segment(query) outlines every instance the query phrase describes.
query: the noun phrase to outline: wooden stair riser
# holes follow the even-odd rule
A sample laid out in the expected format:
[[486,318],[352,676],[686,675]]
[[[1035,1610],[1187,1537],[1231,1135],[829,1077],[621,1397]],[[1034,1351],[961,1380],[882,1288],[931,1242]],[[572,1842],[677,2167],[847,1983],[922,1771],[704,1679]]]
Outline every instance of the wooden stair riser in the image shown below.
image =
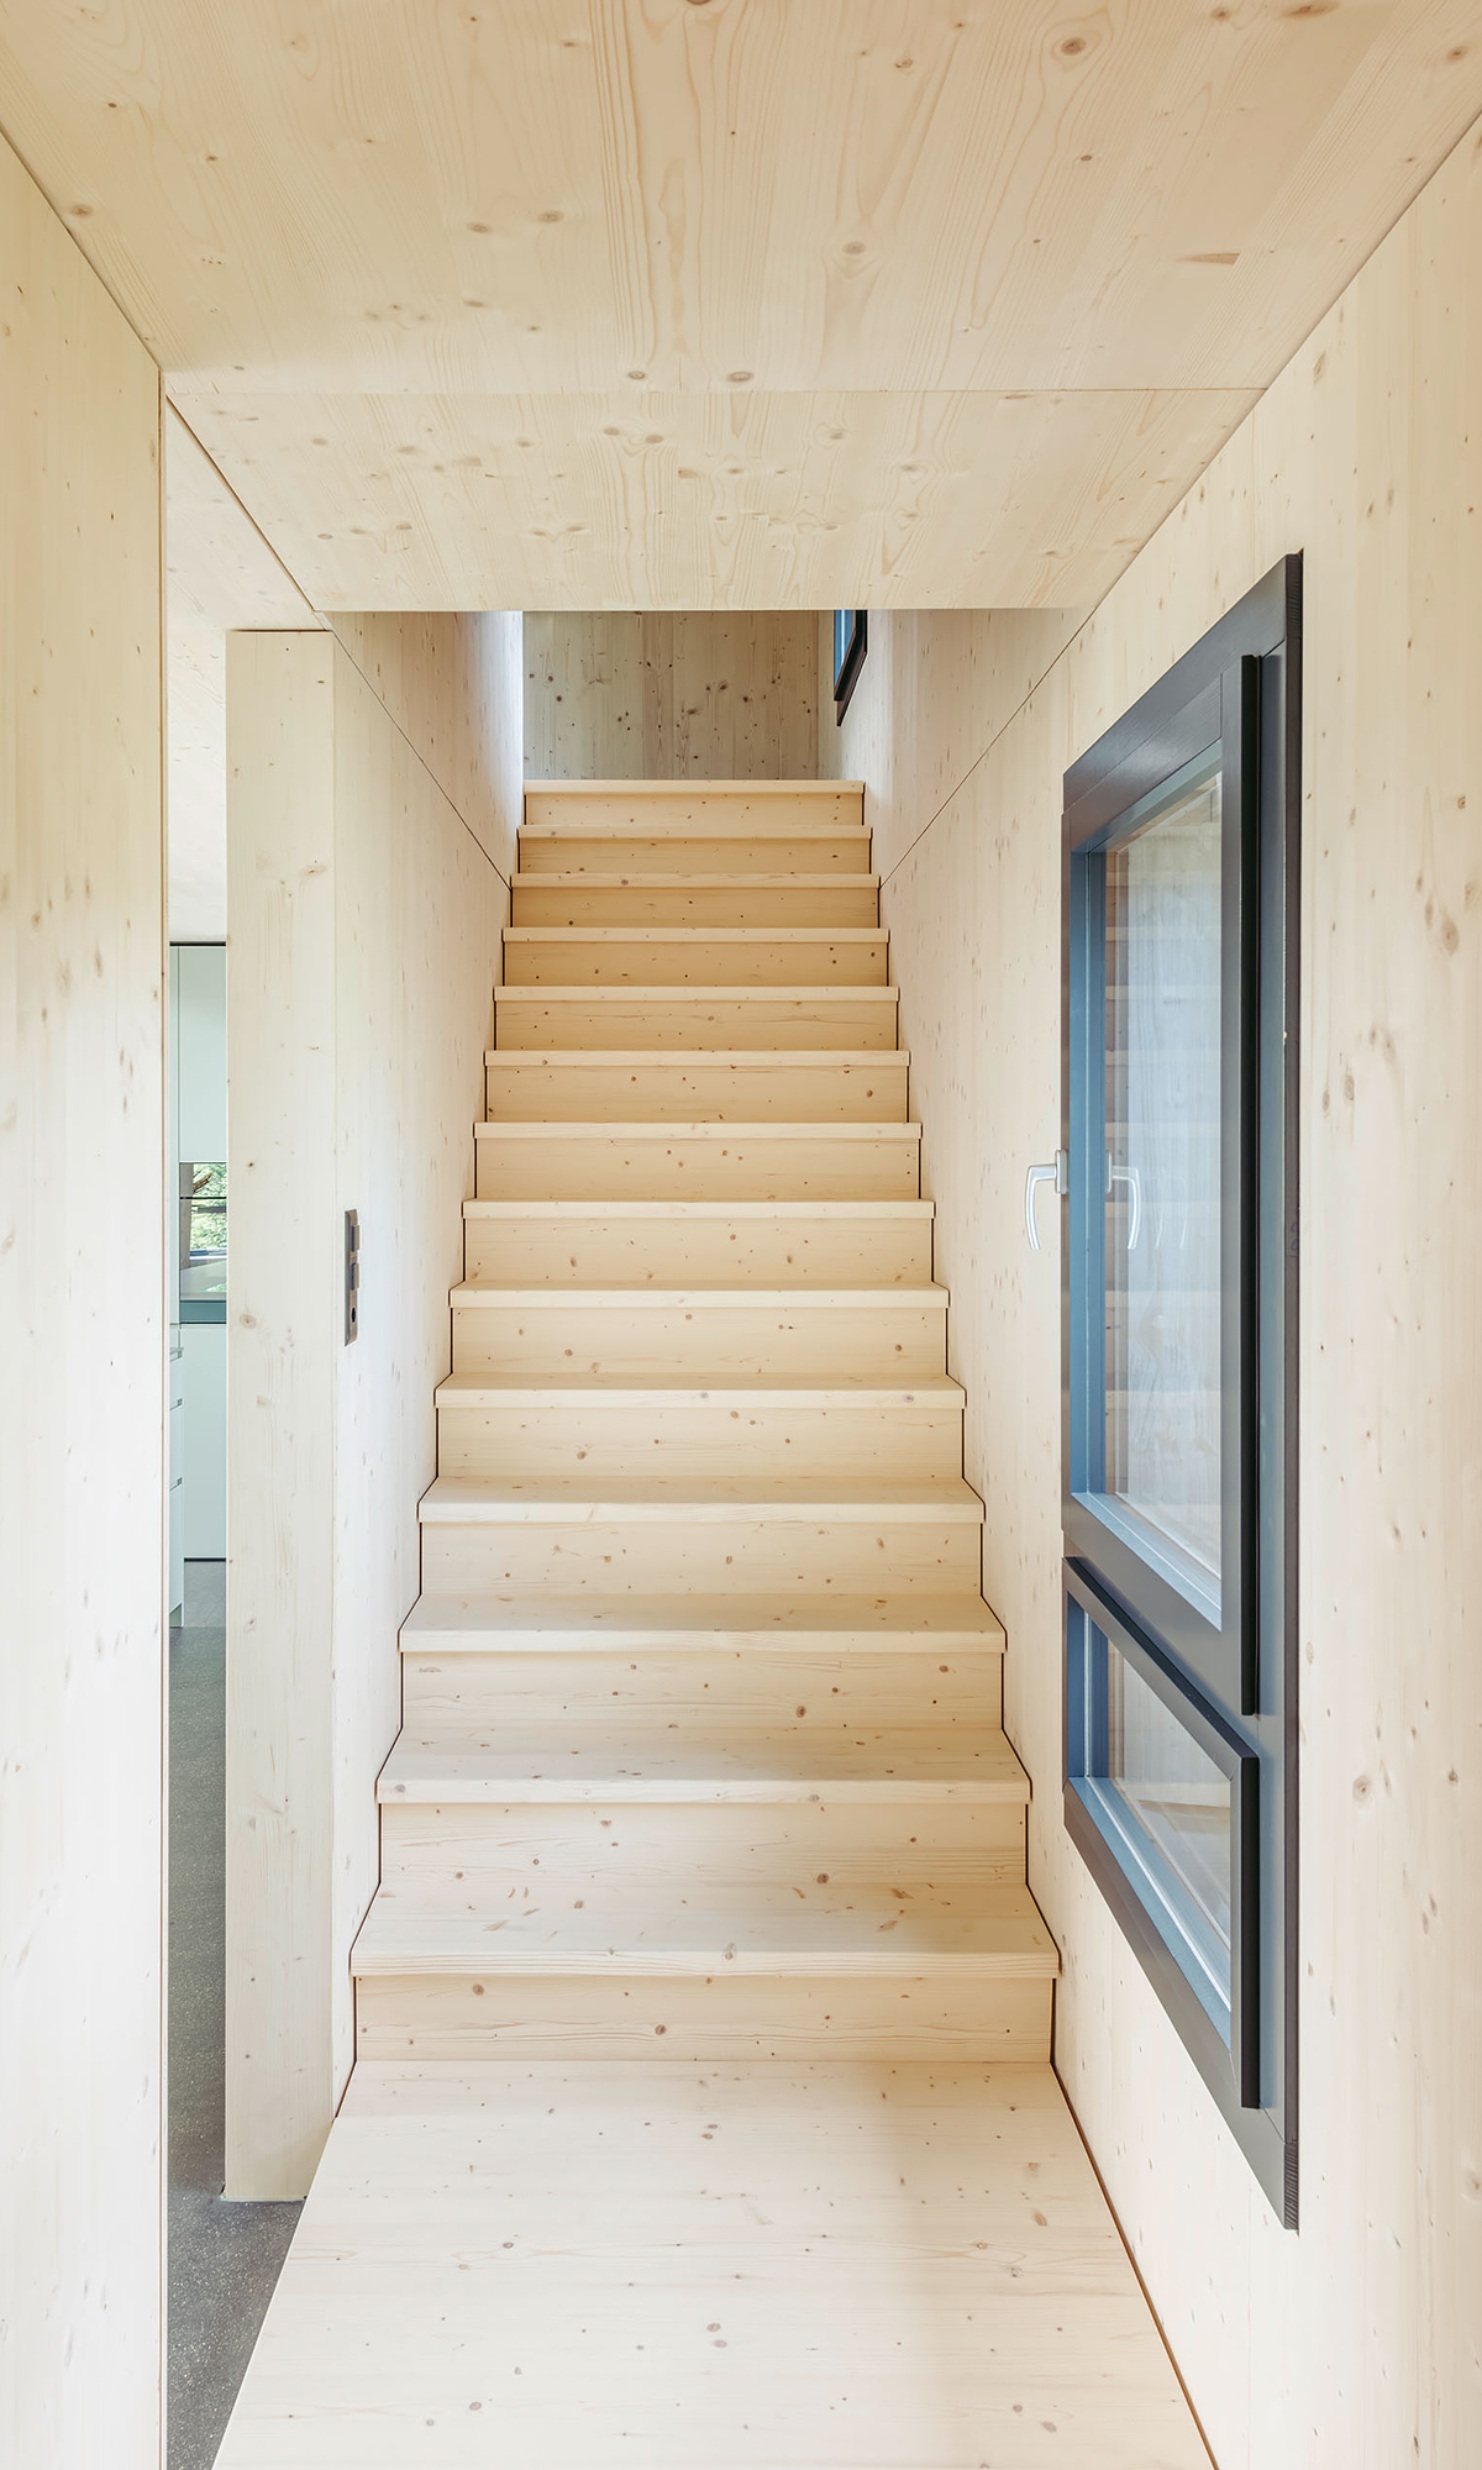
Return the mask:
[[878,926],[878,879],[870,875],[856,880],[841,875],[766,878],[624,877],[615,872],[612,879],[533,875],[516,877],[511,894],[511,923],[518,926],[640,925],[757,927],[774,926],[869,927]]
[[590,829],[607,836],[635,831],[668,835],[692,833],[707,840],[749,831],[764,837],[837,830],[864,836],[862,785],[836,782],[603,782],[526,783],[523,816],[525,829],[567,834]]
[[486,1102],[489,1119],[505,1121],[671,1121],[905,1122],[907,1115],[907,1055],[797,1057],[639,1054],[579,1055],[557,1052],[495,1053],[486,1063]]
[[717,1209],[700,1214],[626,1214],[598,1204],[582,1215],[573,1210],[543,1212],[534,1204],[496,1216],[485,1216],[472,1203],[465,1218],[465,1272],[470,1279],[495,1279],[511,1284],[588,1286],[623,1283],[681,1287],[716,1282],[767,1285],[922,1285],[932,1278],[932,1220],[928,1210],[823,1213],[764,1204],[748,1212]]
[[721,2064],[754,2061],[901,2063],[938,2060],[1044,2061],[1050,2046],[1053,1985],[1050,1980],[795,1980],[553,1977],[536,1982],[492,1976],[481,1980],[432,1976],[367,1978],[357,1982],[357,2052],[362,2058],[473,2062],[501,2057],[536,2059],[668,2058]]
[[898,995],[892,987],[677,989],[552,988],[502,985],[494,990],[497,1051],[601,1051],[890,1052],[898,1045]]
[[683,1492],[687,1483],[783,1479],[797,1469],[815,1481],[958,1478],[962,1471],[961,1392],[955,1402],[856,1402],[843,1393],[829,1406],[737,1404],[730,1398],[655,1404],[651,1393],[605,1405],[579,1392],[516,1405],[476,1406],[443,1399],[438,1415],[438,1467],[443,1475],[498,1478],[530,1485],[545,1477],[621,1483],[645,1474],[660,1488]]
[[680,1740],[728,1727],[734,1731],[778,1730],[791,1738],[848,1723],[905,1730],[927,1724],[981,1731],[1000,1725],[1002,1655],[995,1651],[819,1653],[800,1646],[791,1652],[718,1650],[433,1654],[404,1650],[402,1660],[405,1738],[414,1743],[477,1742],[490,1727],[516,1728],[527,1737],[548,1726],[553,1744],[571,1724],[609,1718],[617,1726],[646,1724]]
[[866,1587],[899,1596],[969,1592],[981,1583],[981,1528],[959,1521],[881,1517],[869,1521],[818,1516],[808,1519],[708,1520],[704,1523],[640,1524],[625,1520],[520,1521],[492,1519],[422,1526],[422,1584],[428,1593],[473,1595],[511,1590],[605,1599],[626,1593],[856,1594]]
[[519,873],[526,875],[724,875],[729,877],[795,875],[867,875],[871,872],[870,837],[864,830],[846,825],[815,830],[783,826],[765,833],[741,828],[727,832],[673,827],[666,831],[630,827],[609,830],[568,828],[558,832],[527,824],[519,836]]
[[511,985],[662,987],[881,985],[887,980],[887,938],[883,931],[858,929],[820,930],[511,929],[503,935],[504,982]]
[[904,1289],[855,1306],[791,1299],[779,1305],[758,1291],[756,1303],[707,1302],[697,1293],[670,1304],[645,1291],[613,1303],[568,1302],[554,1289],[550,1305],[483,1300],[476,1305],[455,1295],[452,1351],[454,1372],[557,1382],[581,1374],[634,1382],[670,1378],[707,1386],[739,1377],[832,1383],[842,1380],[899,1385],[944,1374],[946,1304],[915,1304]]
[[697,1128],[479,1126],[475,1147],[477,1197],[506,1199],[846,1200],[916,1198],[920,1179],[919,1127],[792,1127],[774,1126]]
[[582,1903],[591,1911],[638,1914],[681,1884],[688,1901],[721,1904],[739,1888],[752,1912],[770,1900],[784,1918],[803,1908],[823,1883],[839,1893],[885,1881],[905,1899],[1023,1883],[1026,1809],[1022,1802],[847,1802],[826,1797],[815,1802],[767,1803],[387,1803],[381,1810],[382,1879],[389,1888],[434,1895],[451,1910],[498,1917],[503,1911]]

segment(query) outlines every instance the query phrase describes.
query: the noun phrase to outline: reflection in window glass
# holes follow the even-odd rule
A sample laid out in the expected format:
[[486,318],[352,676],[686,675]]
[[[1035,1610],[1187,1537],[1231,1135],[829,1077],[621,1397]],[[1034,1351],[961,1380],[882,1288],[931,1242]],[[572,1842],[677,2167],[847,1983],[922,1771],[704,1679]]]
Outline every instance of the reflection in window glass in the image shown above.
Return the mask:
[[1231,1787],[1229,1777],[1216,1767],[1167,1706],[1108,1641],[1106,1774],[1149,1868],[1177,1891],[1187,1928],[1225,2004],[1231,1996]]
[[1218,1592],[1221,1537],[1221,797],[1218,766],[1210,762],[1172,788],[1132,834],[1108,850],[1105,863],[1106,1005],[1106,1489],[1156,1533],[1205,1588]]

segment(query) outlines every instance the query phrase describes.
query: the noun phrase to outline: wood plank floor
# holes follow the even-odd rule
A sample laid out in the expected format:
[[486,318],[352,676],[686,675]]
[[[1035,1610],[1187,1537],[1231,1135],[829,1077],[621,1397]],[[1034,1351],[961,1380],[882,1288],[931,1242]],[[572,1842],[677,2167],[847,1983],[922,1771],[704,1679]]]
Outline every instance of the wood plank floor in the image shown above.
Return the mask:
[[1043,2065],[720,2067],[634,2061],[409,2067],[362,2061],[335,2126],[218,2464],[225,2470],[829,2470],[1208,2470],[1208,2460],[1050,2068]]

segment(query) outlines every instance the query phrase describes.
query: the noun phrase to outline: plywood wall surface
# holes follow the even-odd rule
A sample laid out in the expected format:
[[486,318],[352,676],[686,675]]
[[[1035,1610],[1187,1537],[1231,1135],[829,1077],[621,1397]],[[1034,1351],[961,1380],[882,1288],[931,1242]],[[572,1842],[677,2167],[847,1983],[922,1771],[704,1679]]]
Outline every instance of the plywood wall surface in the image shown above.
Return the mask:
[[156,369],[15,157],[0,143],[0,1115],[0,2219],[0,2454],[7,2462],[151,2469],[159,2461],[162,2243],[164,1259],[160,396]]
[[531,778],[812,778],[818,767],[818,682],[814,618],[807,613],[763,612],[727,615],[700,610],[538,614],[525,618],[526,771]]
[[461,614],[392,615],[373,612],[339,614],[331,621],[343,645],[506,881],[515,869],[523,789],[522,670],[524,620],[518,611],[479,609]]
[[[352,2060],[350,1944],[378,1880],[375,1778],[400,1723],[398,1625],[418,1592],[417,1498],[436,1470],[432,1396],[450,1355],[449,1288],[461,1271],[461,1200],[473,1189],[472,1123],[479,1114],[507,884],[489,849],[512,844],[518,818],[521,730],[518,620],[423,620],[361,619],[339,634],[238,634],[229,640],[232,1236],[231,1563],[228,1597],[228,2190],[236,2196],[296,2196],[306,2189]],[[343,1338],[343,1213],[359,1211],[362,1252],[360,1336]]]
[[[1056,2057],[1223,2470],[1392,2470],[1401,2461],[1454,2470],[1482,2458],[1482,2206],[1476,2197],[1482,2137],[1482,1666],[1474,1647],[1482,1600],[1482,1165],[1475,1078],[1482,1049],[1482,745],[1482,148],[1474,136],[1454,156],[1116,590],[1017,707],[965,690],[935,704],[928,749],[892,729],[890,703],[954,652],[943,622],[882,623],[835,758],[842,773],[880,776],[882,810],[902,817],[884,902],[952,1316],[953,1368],[968,1386],[967,1473],[987,1499],[986,1592],[1008,1627],[1007,1725],[1032,1774],[1031,1882],[1065,1955]],[[1301,2233],[1281,2231],[1060,1824],[1059,1261],[1024,1242],[1023,1176],[1059,1137],[1060,782],[1064,767],[1280,556],[1305,552],[1301,1691]]]
[[335,1144],[336,841],[334,795],[335,642],[326,633],[234,633],[227,649],[228,859],[228,1124],[231,1254],[228,1336],[228,1531],[226,1965],[226,2192],[235,2198],[276,2199],[300,2194],[318,2158],[333,2108],[331,1952],[333,1708],[335,1330],[340,1271]]

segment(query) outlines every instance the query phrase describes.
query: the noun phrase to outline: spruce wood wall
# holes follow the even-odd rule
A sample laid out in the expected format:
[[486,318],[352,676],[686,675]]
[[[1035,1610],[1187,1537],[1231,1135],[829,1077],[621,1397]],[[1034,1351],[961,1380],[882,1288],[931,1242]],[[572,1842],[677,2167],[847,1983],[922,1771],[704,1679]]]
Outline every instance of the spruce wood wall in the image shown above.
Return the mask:
[[532,778],[813,778],[818,768],[818,712],[814,617],[806,612],[647,611],[534,614],[525,619],[527,774]]
[[0,140],[0,1342],[0,2332],[0,2455],[7,2463],[151,2470],[159,2459],[162,2147],[164,1294],[160,388],[156,368],[17,159]]
[[[471,1121],[479,1111],[521,782],[519,617],[336,619],[334,632],[233,635],[227,668],[230,1141],[232,1150],[228,1647],[228,2192],[245,2198],[301,2195],[307,2186],[351,2064],[353,2026],[348,1951],[379,1876],[374,1780],[400,1723],[398,1626],[419,1588],[416,1500],[435,1471],[433,1391],[449,1360],[448,1288],[461,1272],[461,1201],[472,1189]],[[342,1232],[346,1209],[360,1211],[362,1255],[360,1335],[343,1342]]]
[[[1008,1628],[1006,1725],[1033,1778],[1029,1880],[1064,1953],[1056,2058],[1222,2470],[1459,2469],[1482,2458],[1482,1655],[1482,1130],[1482,139],[1460,146],[1167,523],[1086,624],[1030,616],[881,618],[845,729],[824,728],[824,770],[866,779],[929,1191],[938,1201],[938,1274],[951,1286],[953,1370],[968,1385],[967,1474],[987,1498],[986,1593]],[[1059,1270],[1055,1241],[1033,1256],[1023,1234],[1024,1169],[1054,1153],[1059,1125],[1060,794],[1063,769],[1285,551],[1305,551],[1301,1452],[1301,2235],[1279,2229],[1060,1821]]]

